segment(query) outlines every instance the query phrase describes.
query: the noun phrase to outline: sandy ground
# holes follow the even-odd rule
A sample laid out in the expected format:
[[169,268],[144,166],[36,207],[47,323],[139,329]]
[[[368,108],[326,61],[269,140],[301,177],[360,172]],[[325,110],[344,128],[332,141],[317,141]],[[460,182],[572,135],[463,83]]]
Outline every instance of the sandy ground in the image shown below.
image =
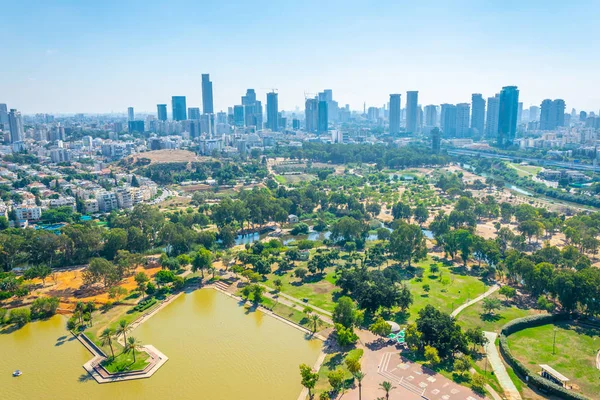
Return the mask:
[[134,162],[141,158],[146,158],[151,160],[151,164],[185,162],[199,162],[208,161],[212,158],[199,156],[192,152],[185,150],[156,150],[147,152],[136,154],[131,157]]

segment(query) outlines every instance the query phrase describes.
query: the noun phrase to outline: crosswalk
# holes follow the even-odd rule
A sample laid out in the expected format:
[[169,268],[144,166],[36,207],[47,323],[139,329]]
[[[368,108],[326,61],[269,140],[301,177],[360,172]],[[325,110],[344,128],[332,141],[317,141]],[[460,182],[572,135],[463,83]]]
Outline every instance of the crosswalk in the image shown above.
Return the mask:
[[424,395],[426,389],[417,386],[405,380],[404,381],[404,377],[399,378],[391,373],[387,371],[391,357],[394,353],[385,353],[382,359],[379,369],[379,374],[388,379],[393,383],[397,384],[408,390],[413,393],[418,395],[425,399],[427,399]]

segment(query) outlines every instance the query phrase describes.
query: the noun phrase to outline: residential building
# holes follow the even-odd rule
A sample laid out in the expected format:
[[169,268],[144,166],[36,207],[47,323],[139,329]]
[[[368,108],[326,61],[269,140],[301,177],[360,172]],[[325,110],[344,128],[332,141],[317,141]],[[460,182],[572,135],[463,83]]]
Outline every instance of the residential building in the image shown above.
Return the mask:
[[128,107],[128,121],[134,121],[134,108],[132,107]]
[[187,119],[186,110],[187,112],[186,101],[186,96],[172,96],[172,117],[174,121],[183,121]]
[[418,91],[407,91],[406,110],[406,131],[410,133],[416,133],[419,131],[418,120],[419,122],[418,105]]
[[195,107],[192,107],[188,108],[188,119],[191,120],[200,120],[200,114],[201,116],[200,109],[201,108]]
[[502,88],[499,98],[498,132],[497,143],[499,147],[507,147],[513,143],[516,135],[519,91],[516,86],[507,86]]
[[11,143],[19,142],[24,139],[24,133],[23,122],[22,117],[20,112],[15,109],[11,109],[8,115],[9,122],[10,140]]
[[278,99],[278,94],[274,92],[267,93],[267,125],[266,123],[267,128],[274,132],[279,132],[279,122]]
[[390,94],[389,109],[389,126],[390,134],[397,134],[400,132],[401,122],[401,94]]
[[17,220],[37,221],[41,218],[42,212],[41,207],[36,206],[27,205],[29,206],[20,206],[15,208],[15,211]]
[[318,124],[318,98],[307,98],[305,102],[305,130],[308,132],[317,132]]
[[487,100],[487,110],[486,127],[485,136],[488,138],[496,138],[498,131],[499,104],[499,94],[497,94],[493,97],[489,97]]
[[456,105],[456,136],[460,138],[464,138],[469,136],[470,116],[470,103],[461,103]]
[[456,106],[451,104],[441,104],[441,116],[440,121],[441,129],[445,137],[451,138],[456,136],[456,121],[457,123],[456,114],[457,116]]
[[160,121],[167,121],[167,104],[157,104],[157,119]]
[[324,133],[328,131],[328,105],[327,101],[318,101],[318,125],[317,130],[319,134]]
[[433,127],[437,126],[437,107],[434,105],[429,105],[425,106],[425,126],[428,127]]
[[484,135],[485,117],[485,107],[486,103],[484,98],[483,98],[482,94],[477,93],[472,95],[471,110],[471,128],[476,136],[480,136]]
[[540,130],[553,130],[557,128],[565,125],[565,111],[566,105],[563,99],[558,99],[554,100],[548,99],[544,99],[541,104],[541,109],[539,122],[540,122],[539,126]]

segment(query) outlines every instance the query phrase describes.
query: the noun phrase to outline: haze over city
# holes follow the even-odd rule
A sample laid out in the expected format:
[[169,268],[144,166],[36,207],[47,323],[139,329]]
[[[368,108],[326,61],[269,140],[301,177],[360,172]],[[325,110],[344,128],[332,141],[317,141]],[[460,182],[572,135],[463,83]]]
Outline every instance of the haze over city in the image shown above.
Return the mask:
[[492,96],[501,86],[515,85],[520,88],[520,99],[526,107],[540,104],[544,98],[564,98],[568,108],[598,110],[600,104],[598,67],[600,59],[593,47],[597,35],[596,18],[599,3],[592,1],[506,1],[499,3],[476,1],[432,1],[428,2],[382,1],[371,4],[353,1],[309,2],[245,2],[141,1],[119,2],[39,1],[5,2],[0,27],[6,59],[0,66],[2,100],[26,114],[41,112],[64,113],[90,112],[95,113],[120,112],[133,104],[139,112],[153,112],[156,104],[168,102],[172,95],[186,95],[190,105],[201,105],[200,74],[210,72],[214,84],[215,111],[226,110],[251,86],[262,101],[271,88],[278,88],[280,109],[290,111],[304,106],[304,92],[316,93],[323,88],[332,88],[340,104],[359,110],[363,105],[380,107],[387,102],[389,93],[418,90],[421,104],[461,103],[469,101],[472,92]]

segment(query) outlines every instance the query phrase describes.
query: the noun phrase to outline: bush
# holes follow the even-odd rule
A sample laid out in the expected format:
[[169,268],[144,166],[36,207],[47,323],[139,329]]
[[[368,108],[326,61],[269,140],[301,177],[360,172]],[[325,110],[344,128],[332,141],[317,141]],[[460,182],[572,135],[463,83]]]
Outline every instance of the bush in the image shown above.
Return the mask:
[[146,310],[152,306],[157,303],[157,299],[153,297],[139,302],[133,309],[135,310],[133,311],[141,312]]
[[31,321],[31,312],[29,308],[20,308],[11,310],[9,320],[11,323],[16,324],[19,328],[25,325]]
[[572,400],[588,400],[588,398],[580,394],[571,391],[559,386],[535,373],[533,373],[523,364],[513,356],[508,346],[507,336],[518,331],[528,328],[555,323],[555,322],[569,319],[570,314],[548,314],[546,315],[538,315],[521,318],[511,321],[502,328],[499,340],[500,350],[507,363],[519,374],[525,377],[529,377],[529,382],[538,388],[545,391],[550,394],[556,395],[562,398]]
[[59,305],[59,299],[56,297],[49,297],[47,298],[38,298],[32,303],[30,311],[32,319],[47,318],[53,316],[56,312]]
[[292,236],[293,235],[308,234],[309,232],[309,226],[305,223],[301,222],[297,224],[296,224],[291,231]]

